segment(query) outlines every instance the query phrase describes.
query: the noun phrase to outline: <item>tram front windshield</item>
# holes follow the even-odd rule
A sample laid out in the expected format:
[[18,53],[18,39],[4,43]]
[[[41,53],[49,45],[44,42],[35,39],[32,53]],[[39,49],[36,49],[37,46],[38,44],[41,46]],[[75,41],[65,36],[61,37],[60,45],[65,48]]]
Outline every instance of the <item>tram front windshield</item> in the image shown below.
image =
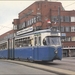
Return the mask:
[[47,45],[61,45],[61,42],[60,37],[56,37],[52,36],[54,37],[50,36],[47,36],[46,39]]

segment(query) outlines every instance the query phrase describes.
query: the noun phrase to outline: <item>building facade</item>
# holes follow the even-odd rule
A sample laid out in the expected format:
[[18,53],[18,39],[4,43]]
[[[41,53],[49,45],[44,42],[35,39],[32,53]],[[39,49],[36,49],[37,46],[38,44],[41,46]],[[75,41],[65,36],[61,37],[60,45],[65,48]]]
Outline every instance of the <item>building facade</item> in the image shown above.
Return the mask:
[[[47,29],[53,27],[55,27],[61,31],[61,38],[63,49],[63,56],[75,56],[75,10],[69,11],[64,10],[64,9],[61,3],[59,2],[51,2],[46,0],[44,1],[37,1],[35,2],[31,5],[19,13],[18,19],[14,19],[12,23],[13,23],[13,28],[15,32],[16,30],[15,35],[18,35],[26,33],[32,31],[36,31],[42,29]],[[50,23],[47,22],[50,21]]]
[[[61,37],[62,35],[61,39],[63,48],[63,56],[75,56],[75,10],[69,11],[64,10],[64,9],[61,3],[59,2],[51,2],[46,0],[44,1],[38,1],[34,3],[25,9],[21,12],[19,13],[19,17],[18,19],[14,19],[13,24],[14,24],[14,28],[18,31],[20,31],[29,27],[33,26],[33,29],[34,31],[42,29],[46,29],[51,27],[55,27],[61,31]],[[51,23],[47,23],[48,19]]]
[[0,36],[0,42],[5,40],[14,38],[14,33],[16,33],[16,31],[12,30],[9,31],[1,35]]

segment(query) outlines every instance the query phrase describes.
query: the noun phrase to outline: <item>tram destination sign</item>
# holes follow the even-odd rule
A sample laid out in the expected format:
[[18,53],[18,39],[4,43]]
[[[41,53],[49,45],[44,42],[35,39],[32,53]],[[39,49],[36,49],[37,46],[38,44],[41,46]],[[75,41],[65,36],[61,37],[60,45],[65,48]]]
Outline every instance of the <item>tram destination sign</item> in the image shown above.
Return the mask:
[[23,29],[19,31],[18,30],[16,34],[19,35],[29,32],[33,31],[33,27],[30,27]]

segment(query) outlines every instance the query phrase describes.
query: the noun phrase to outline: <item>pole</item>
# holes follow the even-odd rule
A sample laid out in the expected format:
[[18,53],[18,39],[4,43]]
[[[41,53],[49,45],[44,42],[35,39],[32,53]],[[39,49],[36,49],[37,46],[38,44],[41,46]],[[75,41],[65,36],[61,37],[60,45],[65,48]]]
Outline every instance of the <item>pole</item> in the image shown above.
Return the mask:
[[61,33],[61,23],[60,12],[60,7],[58,7],[58,26]]
[[14,40],[15,38],[13,36],[13,51],[12,58],[14,61]]
[[14,32],[14,24],[13,26],[13,36],[12,41],[13,45],[12,52],[12,58],[14,61],[14,51],[15,53],[14,46],[14,42],[15,44],[14,39],[15,41]]
[[[50,20],[51,22],[51,12],[52,10],[50,8]],[[50,27],[52,27],[52,24],[50,23]]]
[[9,45],[9,38],[8,40],[8,60],[10,58],[10,54]]

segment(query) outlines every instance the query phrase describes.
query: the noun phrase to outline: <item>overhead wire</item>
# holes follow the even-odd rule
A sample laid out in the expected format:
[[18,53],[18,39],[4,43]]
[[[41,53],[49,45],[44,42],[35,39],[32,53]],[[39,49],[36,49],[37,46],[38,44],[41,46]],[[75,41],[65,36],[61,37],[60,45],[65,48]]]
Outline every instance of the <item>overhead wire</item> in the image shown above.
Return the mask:
[[3,26],[1,25],[0,27],[7,28],[13,29],[12,28],[7,26]]
[[74,4],[75,4],[75,2],[72,3],[68,5],[64,6],[65,8],[70,6]]
[[[8,28],[12,30],[14,28],[11,28],[7,26],[2,26],[1,24],[0,28],[1,26],[0,31],[4,29],[4,28]],[[0,35],[1,35],[1,34],[0,33]]]
[[[72,3],[68,5],[64,6],[64,8],[66,8],[74,4],[75,4],[75,2]],[[58,1],[59,3],[59,0],[54,0],[57,2]]]

